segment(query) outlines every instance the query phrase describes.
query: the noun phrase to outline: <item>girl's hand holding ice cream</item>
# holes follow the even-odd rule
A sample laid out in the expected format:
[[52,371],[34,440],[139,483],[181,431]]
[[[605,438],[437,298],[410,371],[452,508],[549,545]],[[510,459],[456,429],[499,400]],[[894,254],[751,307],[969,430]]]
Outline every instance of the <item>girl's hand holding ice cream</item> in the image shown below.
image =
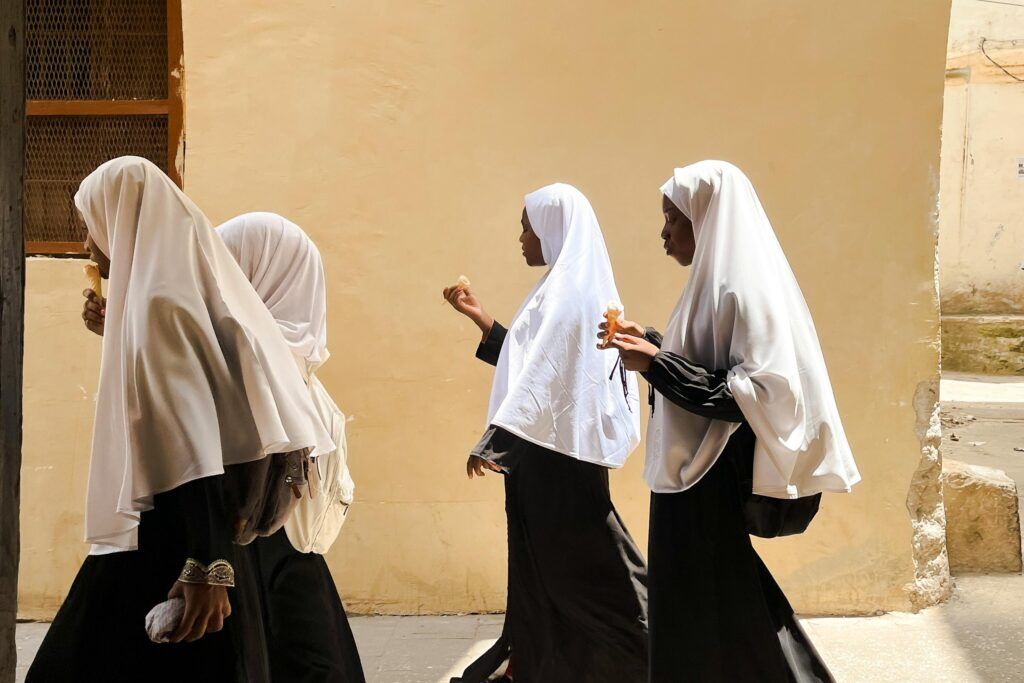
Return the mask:
[[478,327],[485,338],[490,331],[493,324],[493,318],[483,309],[482,305],[471,289],[469,280],[463,275],[459,277],[457,282],[451,286],[445,287],[442,294],[445,300],[457,311],[471,319]]
[[82,317],[88,329],[98,335],[103,336],[105,316],[105,301],[102,296],[102,280],[100,267],[91,263],[84,266],[83,270],[89,282],[89,288],[83,291],[86,300],[83,306]]
[[82,317],[86,327],[91,331],[100,336],[104,335],[105,309],[105,301],[91,289],[87,289],[82,292],[86,299],[83,305]]
[[[614,333],[618,334],[622,334],[635,337],[644,338],[646,332],[645,328],[637,323],[620,318],[617,322]],[[608,322],[601,322],[598,327],[599,331],[597,337],[602,343],[598,345],[602,348],[610,348],[604,344],[605,339],[608,338]]]
[[616,301],[609,301],[604,315],[605,321],[599,325],[599,338],[603,341],[598,347],[603,349],[608,348],[615,335],[620,333],[641,338],[645,337],[645,329],[636,323],[626,320],[622,317],[623,311],[622,305]]
[[645,372],[650,368],[651,360],[661,351],[658,347],[641,337],[619,333],[605,346],[599,346],[602,348],[618,350],[624,366],[626,370],[641,372]]
[[627,370],[643,372],[649,369],[651,360],[659,351],[657,346],[647,341],[645,337],[646,329],[637,323],[623,319],[621,307],[615,304],[610,304],[605,314],[605,321],[598,326],[598,349],[614,349],[619,351],[623,365]]

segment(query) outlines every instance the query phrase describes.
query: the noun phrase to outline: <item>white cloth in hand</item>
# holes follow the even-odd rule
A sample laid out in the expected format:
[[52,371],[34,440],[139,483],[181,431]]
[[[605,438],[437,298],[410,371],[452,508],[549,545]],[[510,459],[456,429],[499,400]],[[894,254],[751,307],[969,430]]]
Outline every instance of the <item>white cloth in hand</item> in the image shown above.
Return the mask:
[[169,642],[169,637],[176,629],[183,618],[185,607],[184,598],[176,597],[157,604],[145,617],[145,624],[148,637],[153,643],[164,643]]

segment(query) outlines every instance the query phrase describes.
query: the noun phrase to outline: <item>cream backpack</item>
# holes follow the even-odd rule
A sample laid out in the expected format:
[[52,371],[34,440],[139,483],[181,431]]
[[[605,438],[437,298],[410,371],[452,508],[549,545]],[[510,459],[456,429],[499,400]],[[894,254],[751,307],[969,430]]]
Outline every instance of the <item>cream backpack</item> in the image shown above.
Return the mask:
[[347,446],[345,432],[346,417],[333,401],[319,379],[311,372],[306,372],[306,379],[313,403],[337,448],[333,452],[316,455],[308,475],[314,496],[304,495],[284,526],[289,541],[299,552],[325,554],[335,541],[345,521],[354,496],[354,484],[347,465]]

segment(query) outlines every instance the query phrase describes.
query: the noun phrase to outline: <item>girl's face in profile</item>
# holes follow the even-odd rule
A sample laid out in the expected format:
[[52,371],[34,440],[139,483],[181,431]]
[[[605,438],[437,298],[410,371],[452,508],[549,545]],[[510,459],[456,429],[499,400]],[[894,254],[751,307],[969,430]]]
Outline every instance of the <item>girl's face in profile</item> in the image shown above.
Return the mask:
[[661,232],[661,236],[666,254],[676,260],[681,266],[686,267],[692,265],[695,249],[695,239],[692,222],[667,196],[662,195],[662,206],[665,222]]
[[100,273],[103,278],[109,278],[110,260],[106,257],[93,240],[91,236],[88,236],[84,244],[84,248],[88,253],[91,259],[97,266]]
[[533,230],[526,210],[524,206],[521,219],[522,228],[523,228],[519,241],[522,246],[522,252],[528,266],[542,266],[546,265],[543,255],[540,239]]

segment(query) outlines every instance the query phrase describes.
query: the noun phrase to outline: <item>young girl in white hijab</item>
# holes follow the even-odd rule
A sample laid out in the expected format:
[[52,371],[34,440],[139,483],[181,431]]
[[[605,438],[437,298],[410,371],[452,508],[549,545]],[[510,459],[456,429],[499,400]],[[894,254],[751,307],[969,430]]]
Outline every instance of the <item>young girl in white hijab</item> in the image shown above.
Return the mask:
[[322,260],[316,245],[298,226],[276,214],[260,212],[240,215],[217,227],[217,231],[277,323],[294,356],[325,428],[338,448],[330,453],[314,453],[315,465],[308,474],[315,495],[301,499],[282,529],[268,537],[255,539],[253,547],[266,606],[266,626],[271,672],[274,681],[307,680],[361,683],[364,679],[356,644],[333,579],[324,557],[337,537],[353,498],[354,486],[347,466],[345,446],[345,418],[315,374],[327,359],[326,285]]
[[[304,484],[305,454],[334,449],[278,326],[200,210],[152,162],[125,156],[103,164],[83,181],[74,201],[89,230],[88,247],[110,284],[107,299],[89,298],[103,308],[103,347],[84,533],[93,545],[28,674],[28,681],[268,681],[259,589],[247,548],[234,542],[239,538],[272,533],[279,528]],[[183,597],[183,616],[175,629],[156,635],[170,642],[152,643],[146,632],[146,612],[169,597]]]
[[520,240],[527,265],[548,267],[506,330],[486,313],[466,283],[446,288],[443,295],[455,309],[471,318],[484,334],[476,357],[496,366],[485,434],[466,464],[470,477],[487,469],[504,473],[508,530],[508,595],[504,631],[495,645],[455,680],[470,683],[499,679],[523,681],[586,681],[594,683],[636,683],[646,679],[646,570],[642,557],[610,501],[607,470],[620,467],[639,442],[639,403],[635,377],[616,366],[617,359],[594,348],[589,339],[594,322],[618,296],[609,259],[595,213],[584,195],[569,185],[555,183],[526,196]]
[[662,188],[665,224],[661,234],[667,255],[693,270],[664,335],[624,320],[612,343],[627,368],[642,372],[652,388],[653,415],[648,428],[645,478],[652,491],[649,546],[651,666],[650,681],[831,681],[831,675],[794,617],[793,610],[751,544],[748,531],[768,536],[799,532],[814,514],[822,492],[848,492],[859,478],[839,416],[818,340],[806,303],[751,183],[740,170],[725,162],[705,161],[678,170]]

